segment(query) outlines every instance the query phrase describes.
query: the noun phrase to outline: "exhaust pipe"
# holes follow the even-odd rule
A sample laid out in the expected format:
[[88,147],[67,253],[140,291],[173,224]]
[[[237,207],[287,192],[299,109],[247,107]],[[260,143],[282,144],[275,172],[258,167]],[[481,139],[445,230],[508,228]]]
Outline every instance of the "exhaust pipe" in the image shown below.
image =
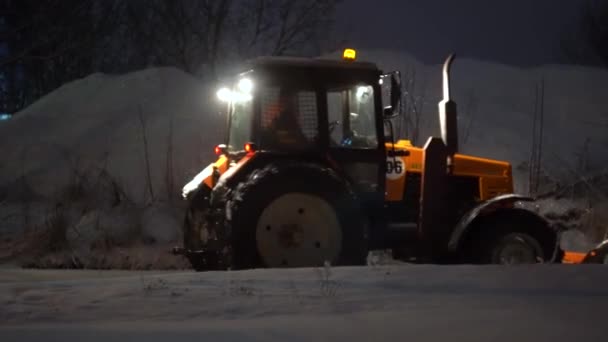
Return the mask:
[[450,54],[443,65],[443,100],[439,102],[439,117],[441,133],[441,137],[446,148],[448,156],[447,164],[449,172],[451,172],[453,161],[453,155],[458,152],[458,137],[457,114],[457,107],[455,102],[451,100],[450,93],[450,71],[451,65],[455,57],[455,54]]

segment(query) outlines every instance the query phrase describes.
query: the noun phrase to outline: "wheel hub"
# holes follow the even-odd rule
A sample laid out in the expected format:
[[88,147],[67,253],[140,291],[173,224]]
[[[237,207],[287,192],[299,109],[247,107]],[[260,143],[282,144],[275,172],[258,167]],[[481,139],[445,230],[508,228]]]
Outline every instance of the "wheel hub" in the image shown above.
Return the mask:
[[332,262],[338,258],[341,249],[342,237],[341,227],[337,216],[332,206],[325,200],[318,196],[302,193],[287,193],[275,199],[264,209],[258,220],[256,231],[256,241],[259,255],[266,266],[273,267],[294,267],[321,266],[326,261]]
[[281,225],[277,234],[280,241],[281,246],[285,248],[295,248],[299,247],[302,243],[304,238],[304,234],[303,230],[301,226],[297,224],[284,224]]
[[521,247],[517,246],[507,246],[502,249],[499,257],[502,264],[519,264],[529,262],[535,260],[534,255],[531,251]]

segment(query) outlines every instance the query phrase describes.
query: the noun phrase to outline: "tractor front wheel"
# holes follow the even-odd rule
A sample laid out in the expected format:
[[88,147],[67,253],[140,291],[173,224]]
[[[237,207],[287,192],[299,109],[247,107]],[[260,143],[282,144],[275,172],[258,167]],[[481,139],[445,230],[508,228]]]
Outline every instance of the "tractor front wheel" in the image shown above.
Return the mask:
[[535,238],[528,234],[520,232],[514,232],[503,235],[496,236],[489,244],[485,257],[488,262],[492,264],[531,264],[538,263],[543,261],[543,251],[541,245]]
[[189,206],[184,219],[183,228],[183,247],[187,251],[186,256],[193,268],[197,271],[203,271],[217,268],[215,260],[209,261],[216,258],[209,258],[203,251],[208,248],[210,242],[214,236],[213,231],[209,229],[209,223],[207,219],[209,204],[210,189],[203,187],[190,199]]

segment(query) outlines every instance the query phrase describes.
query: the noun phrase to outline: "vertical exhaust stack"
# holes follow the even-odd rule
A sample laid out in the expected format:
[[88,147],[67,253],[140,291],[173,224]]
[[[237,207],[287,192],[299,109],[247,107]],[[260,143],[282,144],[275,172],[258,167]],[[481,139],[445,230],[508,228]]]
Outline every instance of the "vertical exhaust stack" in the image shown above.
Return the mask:
[[457,107],[455,102],[451,100],[450,93],[450,71],[451,65],[456,55],[450,54],[443,65],[443,100],[439,102],[439,117],[441,133],[441,137],[446,147],[448,156],[447,161],[448,170],[451,172],[453,161],[453,155],[458,152],[458,136],[457,113]]

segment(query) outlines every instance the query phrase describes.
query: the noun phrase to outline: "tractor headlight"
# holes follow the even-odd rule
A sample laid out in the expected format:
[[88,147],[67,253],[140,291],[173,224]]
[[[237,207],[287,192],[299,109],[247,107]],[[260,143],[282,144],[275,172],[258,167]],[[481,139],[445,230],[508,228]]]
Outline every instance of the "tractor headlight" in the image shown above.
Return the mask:
[[216,94],[219,100],[223,102],[231,102],[233,97],[233,92],[229,89],[225,87],[219,89]]
[[247,78],[242,78],[237,84],[236,90],[231,90],[230,88],[224,87],[218,90],[216,94],[219,100],[223,102],[245,102],[249,101],[253,98],[251,93],[253,89],[253,82]]
[[253,88],[253,82],[248,78],[242,78],[238,83],[238,87],[239,91],[245,94],[250,94]]

